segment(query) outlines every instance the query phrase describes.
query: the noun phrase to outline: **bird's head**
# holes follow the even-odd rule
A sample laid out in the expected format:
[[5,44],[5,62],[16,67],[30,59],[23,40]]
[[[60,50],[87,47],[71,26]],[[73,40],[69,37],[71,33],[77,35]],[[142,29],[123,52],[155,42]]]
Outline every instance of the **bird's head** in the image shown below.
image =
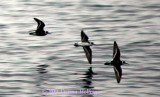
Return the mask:
[[46,33],[47,34],[52,34],[47,31],[46,32]]
[[91,45],[94,45],[94,42],[90,42]]
[[79,46],[78,43],[75,43],[74,46],[77,47]]

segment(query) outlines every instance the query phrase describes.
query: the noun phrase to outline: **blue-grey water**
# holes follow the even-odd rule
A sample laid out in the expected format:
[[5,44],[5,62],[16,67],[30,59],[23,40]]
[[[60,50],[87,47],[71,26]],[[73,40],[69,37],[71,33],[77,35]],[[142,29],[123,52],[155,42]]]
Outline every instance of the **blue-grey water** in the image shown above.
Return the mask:
[[[0,97],[159,97],[160,95],[160,0],[41,0],[2,0],[0,4],[0,80]],[[121,59],[126,61],[128,64],[122,66],[123,73],[120,85],[116,82],[114,71],[112,66],[108,66],[102,65],[107,61],[111,61],[113,52],[113,42],[116,40],[121,51]],[[96,45],[91,47],[93,52],[93,64],[89,65],[82,48],[73,46],[74,43],[80,41],[80,32],[82,28],[89,37],[90,41],[93,41]],[[30,36],[28,31],[36,29],[37,25],[33,18],[35,17],[42,20],[46,24],[45,29],[51,33],[53,33],[46,36]],[[102,91],[98,94],[80,93],[80,90],[86,90],[88,89],[95,91]],[[61,92],[61,90],[66,91],[76,91],[79,93],[73,93]],[[89,74],[89,68],[92,67],[94,74]],[[55,90],[59,92],[50,92],[45,90]]]

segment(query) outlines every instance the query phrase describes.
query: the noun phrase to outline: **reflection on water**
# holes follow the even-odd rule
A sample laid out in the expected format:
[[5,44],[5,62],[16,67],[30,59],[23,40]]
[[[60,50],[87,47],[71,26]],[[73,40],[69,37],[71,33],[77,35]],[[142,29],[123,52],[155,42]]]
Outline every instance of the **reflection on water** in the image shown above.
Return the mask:
[[37,70],[39,74],[43,74],[49,72],[45,69],[50,65],[43,64],[45,65],[39,65],[37,66]]
[[38,87],[37,93],[42,96],[46,96],[42,93],[42,90],[45,88],[43,86],[44,84],[47,79],[44,77],[48,76],[46,75],[48,71],[47,68],[50,66],[46,64],[42,64],[44,65],[38,65],[37,67],[37,71],[38,73],[36,79],[37,80],[36,83],[37,89]]
[[88,92],[81,97],[94,97],[95,94],[92,94],[92,92],[90,94],[90,91],[94,91],[95,91],[94,88],[94,86],[92,84],[92,79],[94,75],[95,75],[97,74],[93,72],[92,67],[88,67],[90,68],[85,72],[84,76],[85,75],[85,77],[83,77],[82,82],[83,80],[84,84],[82,88],[82,90],[87,91],[89,91],[89,92]]
[[91,89],[95,87],[92,86],[92,79],[94,72],[93,74],[92,67],[91,67],[87,70],[89,71],[86,71],[85,75],[84,73],[85,76],[83,80],[84,84],[83,88],[87,89]]

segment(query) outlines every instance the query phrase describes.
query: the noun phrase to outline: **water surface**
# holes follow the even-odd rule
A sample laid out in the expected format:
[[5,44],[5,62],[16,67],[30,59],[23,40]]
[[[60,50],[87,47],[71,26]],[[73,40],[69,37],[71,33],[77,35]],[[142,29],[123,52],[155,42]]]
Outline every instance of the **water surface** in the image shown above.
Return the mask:
[[[160,93],[160,73],[159,75],[160,67],[160,31],[160,4],[159,6],[160,0],[106,0],[108,1],[100,0],[46,0],[42,2],[35,0],[14,0],[8,1],[2,0],[0,6],[0,42],[1,40],[0,49],[1,58],[0,56],[0,96],[3,97],[11,96],[16,97],[39,97],[43,96],[48,97],[152,97],[159,97]],[[111,61],[112,57],[113,41],[117,41],[118,44],[121,51],[122,59],[126,61],[129,65],[122,66],[123,72],[121,83],[117,84],[112,66],[104,66],[103,64],[107,61]],[[80,41],[80,32],[82,28],[89,37],[91,41],[95,42],[96,45],[91,47],[93,52],[93,64],[89,66],[83,50],[81,47],[77,48],[73,46],[74,43]],[[40,19],[46,23],[45,31],[46,30],[53,34],[50,34],[44,37],[34,36],[29,36],[28,31],[36,29],[37,23],[32,19],[36,17]],[[90,89],[93,91],[102,91],[102,93],[96,95],[92,94],[68,93],[60,93],[61,88],[62,89],[68,91],[77,91]],[[58,90],[59,93],[43,94],[42,91],[47,89],[54,90]],[[94,73],[89,73],[91,66]]]

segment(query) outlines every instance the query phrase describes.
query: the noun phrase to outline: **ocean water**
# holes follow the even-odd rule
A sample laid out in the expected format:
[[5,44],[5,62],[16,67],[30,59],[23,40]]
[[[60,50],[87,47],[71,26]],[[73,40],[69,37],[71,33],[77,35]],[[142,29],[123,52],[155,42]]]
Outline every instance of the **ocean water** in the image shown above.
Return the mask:
[[[37,0],[2,0],[0,4],[0,55],[0,97],[152,97],[160,97],[160,0],[47,0],[43,1]],[[113,48],[113,42],[116,40],[121,51],[121,59],[127,61],[127,65],[122,66],[123,75],[120,84],[116,82],[114,71],[112,66],[105,66],[104,63],[112,60]],[[80,32],[82,28],[88,36],[90,41],[93,41],[96,45],[91,47],[93,54],[93,64],[89,65],[82,48],[73,46],[74,43],[80,41]],[[43,21],[46,25],[45,30],[53,33],[46,36],[30,36],[28,31],[36,29],[37,25],[33,18],[35,17]],[[91,73],[90,66],[92,69],[93,73]],[[93,91],[92,93],[86,91]]]

